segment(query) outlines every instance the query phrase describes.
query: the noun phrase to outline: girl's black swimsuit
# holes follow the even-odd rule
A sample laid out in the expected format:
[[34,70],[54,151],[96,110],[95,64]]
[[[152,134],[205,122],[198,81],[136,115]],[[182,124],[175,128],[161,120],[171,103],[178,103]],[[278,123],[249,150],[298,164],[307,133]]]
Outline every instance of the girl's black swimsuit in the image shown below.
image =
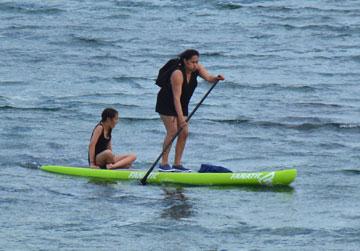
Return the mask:
[[[169,84],[163,86],[158,93],[157,97],[156,110],[159,114],[163,115],[172,116],[177,116],[177,114],[174,103],[174,99],[172,89],[171,83],[167,83]],[[197,81],[197,77],[200,73],[197,71],[192,73],[188,84],[186,76],[184,69],[177,68],[182,71],[183,75],[183,80],[182,91],[180,99],[182,110],[184,116],[188,116],[188,106],[191,98],[198,83]]]
[[[92,133],[91,137],[92,137],[94,132],[98,125],[102,127],[102,132],[95,146],[95,157],[100,153],[108,149],[109,144],[111,140],[111,129],[108,136],[108,138],[105,138],[104,134],[104,130],[103,126],[100,121],[100,123],[96,125]],[[90,155],[88,152],[88,156],[89,166],[90,164]],[[105,168],[106,170],[106,167]]]

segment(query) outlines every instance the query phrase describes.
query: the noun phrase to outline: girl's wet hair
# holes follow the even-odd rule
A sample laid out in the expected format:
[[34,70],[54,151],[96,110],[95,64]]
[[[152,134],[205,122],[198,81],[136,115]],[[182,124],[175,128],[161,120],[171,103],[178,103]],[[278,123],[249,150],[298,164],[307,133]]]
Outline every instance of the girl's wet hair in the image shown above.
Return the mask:
[[104,109],[101,115],[102,119],[101,122],[105,122],[107,119],[108,118],[112,119],[116,117],[118,115],[118,111],[112,108],[107,108],[105,109]]
[[200,54],[197,50],[193,49],[188,49],[186,50],[179,55],[179,57],[181,60],[182,62],[185,58],[185,60],[189,60],[194,56],[198,56],[199,58]]

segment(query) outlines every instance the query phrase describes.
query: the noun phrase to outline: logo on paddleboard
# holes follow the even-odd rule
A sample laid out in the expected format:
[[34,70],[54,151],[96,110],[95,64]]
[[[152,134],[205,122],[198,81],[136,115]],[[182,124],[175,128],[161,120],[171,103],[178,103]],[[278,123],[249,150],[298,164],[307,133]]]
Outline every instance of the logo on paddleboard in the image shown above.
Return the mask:
[[275,172],[270,172],[265,174],[261,173],[235,173],[231,175],[230,179],[239,179],[246,180],[253,179],[257,180],[260,184],[269,185],[271,185],[275,176]]
[[[144,177],[145,173],[143,172],[131,172],[128,177],[130,179],[142,179]],[[154,179],[156,179],[156,176],[159,174],[155,173],[151,173],[148,177],[147,179],[149,180]]]
[[275,176],[275,172],[270,172],[270,173],[263,175],[258,179],[261,184],[270,185],[273,183],[273,180]]

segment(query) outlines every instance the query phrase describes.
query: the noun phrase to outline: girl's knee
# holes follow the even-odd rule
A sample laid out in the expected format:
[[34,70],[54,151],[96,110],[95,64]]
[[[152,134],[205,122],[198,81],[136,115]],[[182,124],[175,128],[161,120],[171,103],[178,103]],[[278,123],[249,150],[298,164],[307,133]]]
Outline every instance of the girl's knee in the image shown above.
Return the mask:
[[106,157],[107,161],[108,162],[113,163],[115,159],[115,157],[112,152],[111,150],[105,150],[104,153]]

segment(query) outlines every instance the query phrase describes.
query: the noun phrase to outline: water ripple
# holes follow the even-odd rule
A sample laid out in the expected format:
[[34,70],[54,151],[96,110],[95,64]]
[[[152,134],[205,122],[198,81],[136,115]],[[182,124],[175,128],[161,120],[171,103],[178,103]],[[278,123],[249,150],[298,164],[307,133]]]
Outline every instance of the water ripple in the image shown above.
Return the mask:
[[39,5],[32,3],[21,3],[23,4],[16,3],[6,2],[4,3],[0,3],[0,11],[4,12],[5,13],[16,13],[34,15],[50,15],[59,14],[65,12],[64,10],[56,7],[52,7],[43,5]]
[[59,111],[63,108],[49,107],[19,107],[8,105],[4,105],[6,106],[0,106],[0,111],[25,111],[23,112],[32,111],[34,112],[39,111],[48,111],[52,112],[57,111]]

